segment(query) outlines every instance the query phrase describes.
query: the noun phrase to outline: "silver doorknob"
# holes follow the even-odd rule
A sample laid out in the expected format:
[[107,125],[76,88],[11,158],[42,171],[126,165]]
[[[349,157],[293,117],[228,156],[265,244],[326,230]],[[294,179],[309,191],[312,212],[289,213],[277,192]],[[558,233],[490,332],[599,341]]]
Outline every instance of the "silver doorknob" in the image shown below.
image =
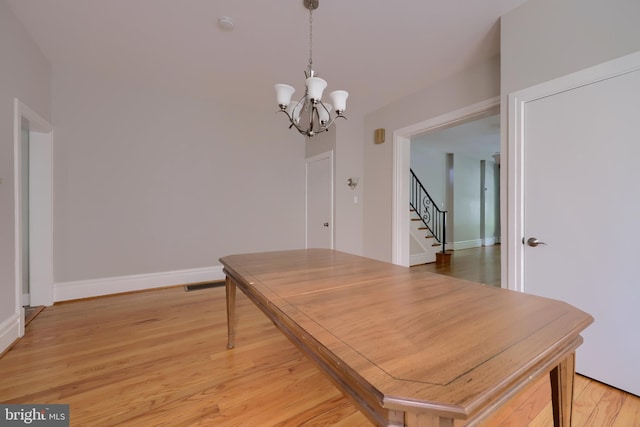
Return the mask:
[[539,241],[537,238],[533,237],[532,237],[527,240],[527,244],[532,247],[535,247],[539,245],[546,245],[546,243],[544,242]]

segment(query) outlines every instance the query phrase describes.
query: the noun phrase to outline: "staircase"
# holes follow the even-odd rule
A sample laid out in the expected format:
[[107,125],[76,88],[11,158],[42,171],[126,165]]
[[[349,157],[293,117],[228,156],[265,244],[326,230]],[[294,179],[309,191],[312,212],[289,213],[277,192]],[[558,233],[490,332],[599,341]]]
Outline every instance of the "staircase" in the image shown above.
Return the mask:
[[410,209],[410,218],[411,222],[410,227],[410,266],[436,262],[436,254],[440,249],[442,245],[435,238],[414,209]]
[[446,212],[439,209],[413,171],[411,169],[410,202],[410,217],[411,221],[410,230],[410,266],[435,262],[447,265],[450,261],[450,252],[446,252],[445,248],[446,242]]

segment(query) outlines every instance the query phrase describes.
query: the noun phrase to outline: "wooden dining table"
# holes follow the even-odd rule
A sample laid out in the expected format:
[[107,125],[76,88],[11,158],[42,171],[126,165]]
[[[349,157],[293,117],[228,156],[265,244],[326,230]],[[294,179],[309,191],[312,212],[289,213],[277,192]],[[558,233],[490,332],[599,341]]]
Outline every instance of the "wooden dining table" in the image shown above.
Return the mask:
[[224,256],[221,260],[226,276],[228,331],[228,349],[235,346],[235,323],[243,321],[235,316],[236,288],[240,290],[261,309],[286,336],[375,424],[381,426],[471,426],[480,424],[484,419],[526,387],[545,375],[550,377],[555,426],[570,427],[576,348],[583,342],[580,334],[594,319],[588,314],[563,302],[426,272],[328,249],[307,249]]

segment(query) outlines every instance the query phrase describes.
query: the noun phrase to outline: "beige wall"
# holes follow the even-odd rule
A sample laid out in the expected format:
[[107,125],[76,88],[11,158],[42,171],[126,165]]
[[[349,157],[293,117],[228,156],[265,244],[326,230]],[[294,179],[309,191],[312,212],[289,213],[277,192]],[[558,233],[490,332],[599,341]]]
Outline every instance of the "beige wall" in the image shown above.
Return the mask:
[[454,234],[448,240],[460,245],[453,248],[471,247],[476,246],[480,240],[482,232],[481,227],[481,196],[480,192],[481,188],[481,169],[480,160],[459,154],[453,155],[453,191],[454,197],[453,218],[449,218],[453,221]]
[[443,210],[447,210],[446,201],[447,167],[447,154],[441,151],[429,148],[429,143],[421,143],[411,140],[410,158],[411,168],[438,207]]
[[65,70],[55,70],[53,81],[53,107],[56,130],[54,192],[54,224],[55,282],[65,282],[217,266],[219,257],[232,253],[299,248],[304,247],[304,143],[286,125],[275,119],[272,110],[240,108],[208,98],[168,93],[142,84]]
[[[300,135],[300,138],[304,138],[305,154],[305,158],[309,158],[326,152],[331,150],[335,150],[336,146],[336,129],[334,125],[327,131],[316,135],[312,138],[307,138]],[[293,128],[289,132],[296,132]]]
[[500,168],[493,162],[489,161],[485,161],[484,176],[484,223],[483,236],[485,240],[485,244],[491,244],[491,242],[500,242],[500,202],[499,198],[500,190]]
[[5,2],[0,0],[0,152],[0,234],[0,324],[15,314],[15,265],[14,212],[15,208],[14,197],[14,138],[13,134],[14,98],[18,99],[46,120],[51,120],[51,65],[42,54]]
[[[476,65],[372,113],[365,117],[364,136],[364,174],[366,181],[364,188],[363,235],[364,246],[363,251],[366,256],[386,261],[391,261],[392,255],[392,180],[393,158],[393,131],[447,113],[499,96],[499,57],[496,56],[485,62]],[[375,128],[386,128],[386,143],[374,145],[373,138]]]
[[[362,178],[363,172],[362,138],[363,117],[346,112],[347,120],[338,119],[329,130],[306,141],[305,156],[308,158],[334,149],[334,225],[335,249],[345,252],[362,255],[362,196],[365,183]],[[348,187],[346,183],[350,177],[359,177],[359,182],[355,189]]]
[[558,77],[640,50],[640,2],[636,0],[530,0],[501,18],[501,86],[503,95]]
[[[347,111],[348,120],[339,120],[336,125],[336,188],[335,192],[336,202],[336,249],[347,252],[362,255],[363,251],[363,196],[367,183],[366,178],[363,177],[363,117]],[[353,191],[346,185],[349,177],[359,177],[359,183]],[[353,199],[357,197],[357,204]]]

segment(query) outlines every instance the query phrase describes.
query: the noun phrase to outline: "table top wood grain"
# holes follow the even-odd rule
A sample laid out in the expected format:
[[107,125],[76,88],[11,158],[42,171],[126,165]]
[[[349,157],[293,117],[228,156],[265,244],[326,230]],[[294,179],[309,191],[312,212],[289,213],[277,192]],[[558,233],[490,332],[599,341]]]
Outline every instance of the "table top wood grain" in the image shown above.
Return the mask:
[[594,320],[590,315],[562,302],[411,269],[331,250],[309,249],[302,250],[235,255],[220,258],[227,276],[273,316],[274,321],[293,331],[295,336],[335,369],[340,380],[360,390],[387,409],[428,411],[453,418],[466,419],[490,407],[534,377],[547,373],[567,351],[573,351],[582,342],[578,334]]

